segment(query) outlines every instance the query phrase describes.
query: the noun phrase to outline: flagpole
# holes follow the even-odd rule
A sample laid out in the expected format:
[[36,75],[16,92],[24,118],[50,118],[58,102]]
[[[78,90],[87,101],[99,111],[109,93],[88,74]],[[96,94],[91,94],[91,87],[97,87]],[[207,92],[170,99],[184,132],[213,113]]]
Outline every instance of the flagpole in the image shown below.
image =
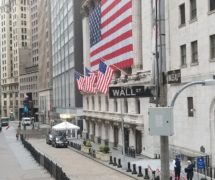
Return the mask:
[[75,70],[75,72],[79,74],[80,76],[84,77],[84,75]]
[[[109,65],[115,67],[117,69],[121,72],[127,75],[130,75],[124,71],[113,64],[111,65]],[[102,58],[102,59],[106,61],[106,59]]]

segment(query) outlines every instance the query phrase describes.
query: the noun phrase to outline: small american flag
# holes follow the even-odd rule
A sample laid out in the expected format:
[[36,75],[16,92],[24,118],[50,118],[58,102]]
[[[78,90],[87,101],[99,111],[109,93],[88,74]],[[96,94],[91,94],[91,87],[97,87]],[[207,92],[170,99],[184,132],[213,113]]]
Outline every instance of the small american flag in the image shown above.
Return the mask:
[[95,86],[96,78],[96,74],[92,72],[87,68],[85,68],[85,89],[87,93],[96,93]]
[[100,3],[97,2],[94,7],[95,8],[90,9],[89,17],[90,37],[90,60],[91,70],[94,71],[98,70],[98,67],[101,59],[103,59],[107,65],[114,65],[119,68],[123,68],[130,67],[133,63],[133,58],[132,25],[132,0],[101,0]]
[[98,75],[97,86],[97,90],[101,92],[102,93],[106,94],[108,90],[109,85],[111,81],[113,73],[113,69],[109,66],[107,66],[104,62],[100,61]]
[[77,83],[78,89],[78,90],[83,92],[84,90],[84,78],[80,76],[80,74],[76,72],[75,73],[75,78]]

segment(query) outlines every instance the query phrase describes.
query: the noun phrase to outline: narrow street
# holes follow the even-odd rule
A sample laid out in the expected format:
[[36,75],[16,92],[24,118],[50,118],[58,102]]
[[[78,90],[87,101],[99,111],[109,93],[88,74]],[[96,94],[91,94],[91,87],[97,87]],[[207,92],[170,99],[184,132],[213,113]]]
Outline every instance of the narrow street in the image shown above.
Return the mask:
[[10,126],[7,130],[6,127],[2,127],[2,131],[0,134],[0,179],[3,180],[50,180],[52,179],[46,170],[45,170],[40,166],[35,161],[27,150],[25,149],[20,140],[18,141],[17,141],[15,136],[16,132],[15,127],[17,127],[17,122],[12,122],[11,121]]
[[71,150],[67,148],[55,148],[50,145],[46,145],[45,139],[29,139],[28,142],[29,142],[40,152],[44,154],[51,159],[61,166],[66,174],[68,175],[70,179],[79,180],[86,180],[84,179],[91,180],[132,180],[133,178],[127,176],[119,172],[109,168],[84,156]]

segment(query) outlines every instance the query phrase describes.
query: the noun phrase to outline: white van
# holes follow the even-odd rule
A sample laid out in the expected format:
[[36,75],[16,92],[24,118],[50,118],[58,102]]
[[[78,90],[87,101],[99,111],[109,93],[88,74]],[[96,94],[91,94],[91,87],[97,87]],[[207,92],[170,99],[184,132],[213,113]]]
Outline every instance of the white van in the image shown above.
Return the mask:
[[23,117],[22,120],[22,125],[25,126],[30,126],[31,124],[31,118],[29,117]]

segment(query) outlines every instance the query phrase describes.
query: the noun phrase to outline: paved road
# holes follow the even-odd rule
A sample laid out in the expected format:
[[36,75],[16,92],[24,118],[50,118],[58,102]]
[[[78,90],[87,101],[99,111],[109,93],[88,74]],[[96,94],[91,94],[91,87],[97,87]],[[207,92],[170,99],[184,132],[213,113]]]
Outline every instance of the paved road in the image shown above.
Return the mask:
[[39,166],[36,162],[31,156],[30,154],[24,147],[21,143],[21,141],[17,141],[15,135],[16,131],[14,127],[18,127],[16,122],[12,122],[11,124],[10,122],[10,126],[7,130],[4,126],[2,131],[0,134],[0,179],[3,180],[50,180],[52,179],[48,173],[43,168]]
[[56,163],[60,165],[69,177],[74,180],[127,180],[131,180],[134,178],[131,178],[114,170],[107,167],[88,158],[82,155],[67,148],[55,148],[51,146],[46,144],[44,139],[29,139],[28,141],[39,151],[55,161]]

